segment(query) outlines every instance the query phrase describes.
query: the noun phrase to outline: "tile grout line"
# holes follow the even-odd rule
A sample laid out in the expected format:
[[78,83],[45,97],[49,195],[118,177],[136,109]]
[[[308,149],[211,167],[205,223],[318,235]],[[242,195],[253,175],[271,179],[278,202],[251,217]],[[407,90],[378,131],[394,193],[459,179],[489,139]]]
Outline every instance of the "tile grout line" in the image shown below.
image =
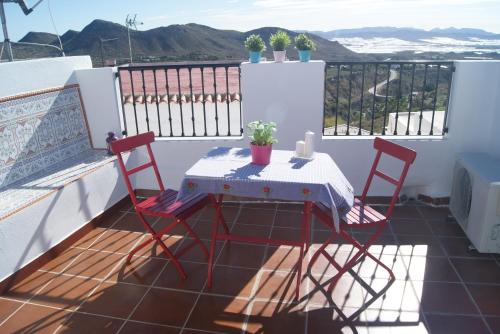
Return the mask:
[[[255,295],[259,287],[262,276],[262,272],[260,269],[264,266],[267,256],[269,249],[269,244],[266,244],[264,253],[257,273],[256,278],[251,290],[250,295],[249,302],[246,307],[245,310],[246,313],[242,328],[241,329],[241,334],[245,334],[247,329],[248,323],[250,319],[252,310],[255,302],[256,297]],[[278,204],[276,204],[272,223],[268,234],[268,238],[271,238],[276,218],[278,210]],[[302,263],[298,264],[302,266]]]
[[[117,331],[116,334],[120,333],[123,329],[132,316],[138,308],[146,296],[151,290],[154,286],[171,261],[169,259],[163,266],[162,268],[156,277],[148,287],[143,295],[132,309],[131,311],[123,323]],[[178,250],[189,237],[186,234],[182,239],[177,245],[172,253],[175,254]],[[199,221],[198,222],[198,218],[196,218],[196,220],[194,224],[193,223],[193,227],[197,225]],[[185,223],[188,224],[187,220]]]
[[[207,278],[205,281],[203,285],[198,293],[194,303],[186,317],[186,318],[179,333],[179,334],[183,333],[194,310],[202,294],[205,289],[208,282]],[[227,240],[225,240],[220,251],[217,255],[213,262],[211,270],[215,270],[214,269],[224,249],[227,244]],[[235,221],[237,221],[241,213],[241,211],[243,207],[244,206],[240,204],[238,208],[237,214],[233,220],[233,222],[229,228],[230,233],[235,225]],[[214,240],[215,244],[215,249],[217,249],[217,240]],[[222,203],[221,205],[221,213],[222,211]],[[207,268],[208,266],[208,260],[207,262]],[[213,275],[212,278],[213,279]],[[213,280],[212,281],[213,284]]]
[[[122,259],[116,263],[107,274],[101,279],[99,279],[100,282],[90,291],[86,295],[82,301],[68,317],[63,323],[62,323],[54,330],[53,334],[56,334],[61,328],[64,322],[67,322],[74,314],[74,312],[80,310],[81,306],[85,304],[92,295],[106,280],[114,271],[126,261],[126,259]],[[109,227],[95,240],[90,244],[88,248],[89,248],[93,245],[100,240],[101,236],[105,234],[108,230],[113,228],[117,224],[119,220],[125,216],[125,213]],[[146,235],[146,233],[143,233],[143,236],[136,241],[130,248],[130,251],[138,245],[139,245]],[[151,225],[154,227],[160,218],[157,218]],[[68,268],[66,267],[60,272],[65,272],[63,271]],[[76,260],[83,252],[74,259]]]
[[[57,276],[56,276],[52,278],[40,288],[34,292],[34,293],[30,298],[23,302],[23,304],[18,308],[1,322],[0,323],[0,327],[2,326],[20,310],[26,303],[30,301],[36,296],[51,283],[52,283]],[[73,259],[64,267],[62,268],[61,272],[62,272],[71,266],[79,257],[83,252],[83,251],[79,254]],[[89,247],[99,240],[102,236],[108,229],[107,229],[101,233],[89,246]],[[111,226],[113,226],[121,219],[127,214],[124,213],[118,217],[113,223]]]

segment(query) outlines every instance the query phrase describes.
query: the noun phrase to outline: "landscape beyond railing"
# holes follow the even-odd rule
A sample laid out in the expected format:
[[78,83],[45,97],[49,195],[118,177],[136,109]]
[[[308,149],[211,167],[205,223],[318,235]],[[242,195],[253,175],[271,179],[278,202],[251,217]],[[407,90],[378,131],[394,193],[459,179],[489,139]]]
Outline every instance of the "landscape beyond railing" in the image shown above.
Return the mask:
[[447,124],[448,103],[452,78],[454,70],[453,62],[435,61],[426,61],[396,62],[388,61],[386,62],[327,62],[325,69],[325,87],[323,132],[324,136],[350,135],[443,135],[448,131]]
[[179,62],[177,63],[128,65],[118,67],[118,73],[123,110],[123,128],[125,134],[132,135],[149,131],[154,131],[157,137],[200,137],[241,136],[243,132],[241,114],[240,63],[228,62]]

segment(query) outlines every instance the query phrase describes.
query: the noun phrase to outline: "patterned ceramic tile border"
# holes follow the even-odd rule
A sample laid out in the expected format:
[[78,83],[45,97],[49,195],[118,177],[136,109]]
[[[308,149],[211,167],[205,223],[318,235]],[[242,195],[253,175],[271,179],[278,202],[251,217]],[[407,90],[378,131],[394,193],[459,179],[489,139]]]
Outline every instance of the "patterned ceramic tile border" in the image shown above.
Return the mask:
[[45,169],[64,160],[78,155],[90,149],[91,142],[78,84],[60,88],[56,88],[9,97],[0,99],[0,188],[4,187]]

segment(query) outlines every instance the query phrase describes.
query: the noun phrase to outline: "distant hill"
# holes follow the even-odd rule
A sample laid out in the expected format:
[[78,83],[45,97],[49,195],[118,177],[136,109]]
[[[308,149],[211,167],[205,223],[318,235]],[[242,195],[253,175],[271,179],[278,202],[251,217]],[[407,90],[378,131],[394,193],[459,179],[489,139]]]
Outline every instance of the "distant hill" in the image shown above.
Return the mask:
[[[261,34],[268,45],[269,35],[281,28],[273,27],[266,27],[246,32],[242,32],[231,30],[221,30],[198,24],[191,23],[183,25],[173,25],[142,31],[131,31],[132,46],[135,60],[140,61],[210,60],[242,60],[248,58],[248,54],[244,47],[243,43],[246,37],[254,33]],[[66,55],[91,55],[96,62],[100,64],[100,47],[99,38],[108,39],[118,39],[104,44],[104,50],[105,58],[116,58],[126,63],[129,54],[127,28],[119,24],[102,20],[94,20],[79,32],[70,30],[61,36]],[[313,54],[313,59],[336,60],[358,60],[367,59],[367,55],[359,55],[349,50],[338,43],[330,41],[319,36],[311,35],[318,47]],[[57,36],[53,34],[34,32],[29,32],[21,41],[58,45]],[[23,58],[19,52],[23,52],[33,57],[38,52],[36,47],[25,47],[21,51],[20,45],[15,47],[20,50],[14,50],[16,58]],[[290,46],[288,56],[292,59],[297,59],[297,52]],[[272,51],[269,44],[264,56],[272,59]],[[293,37],[298,33],[282,28]],[[40,49],[40,55],[48,51]]]
[[326,31],[311,31],[311,33],[329,40],[335,38],[352,38],[356,37],[365,38],[395,38],[412,41],[422,39],[426,39],[438,37],[443,37],[464,40],[472,38],[489,39],[500,39],[500,34],[496,34],[479,29],[461,28],[450,28],[442,29],[436,28],[429,30],[410,28],[380,27],[365,27],[367,28],[345,29]]

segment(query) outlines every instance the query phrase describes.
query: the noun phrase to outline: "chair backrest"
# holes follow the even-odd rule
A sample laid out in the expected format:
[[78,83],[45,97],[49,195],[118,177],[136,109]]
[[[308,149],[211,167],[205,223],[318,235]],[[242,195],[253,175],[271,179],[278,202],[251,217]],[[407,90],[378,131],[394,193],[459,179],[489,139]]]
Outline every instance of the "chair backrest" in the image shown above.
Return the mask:
[[[388,219],[392,214],[392,212],[398,198],[401,189],[408,172],[410,166],[414,161],[416,157],[416,152],[410,149],[383,139],[378,137],[376,137],[374,141],[374,147],[377,152],[361,197],[361,201],[364,203],[369,190],[374,176],[377,176],[386,181],[394,185],[395,189],[388,209],[385,215]],[[378,168],[378,166],[382,153],[389,155],[405,163],[398,180],[382,172]]]
[[[128,190],[134,206],[138,203],[129,177],[133,174],[151,167],[154,169],[156,178],[161,191],[165,190],[151,147],[151,143],[155,141],[154,131],[141,134],[118,140],[111,143],[111,149],[117,156],[119,164],[121,170]],[[122,153],[130,151],[136,148],[143,147],[141,146],[146,146],[150,161],[134,168],[127,170],[123,160]]]

